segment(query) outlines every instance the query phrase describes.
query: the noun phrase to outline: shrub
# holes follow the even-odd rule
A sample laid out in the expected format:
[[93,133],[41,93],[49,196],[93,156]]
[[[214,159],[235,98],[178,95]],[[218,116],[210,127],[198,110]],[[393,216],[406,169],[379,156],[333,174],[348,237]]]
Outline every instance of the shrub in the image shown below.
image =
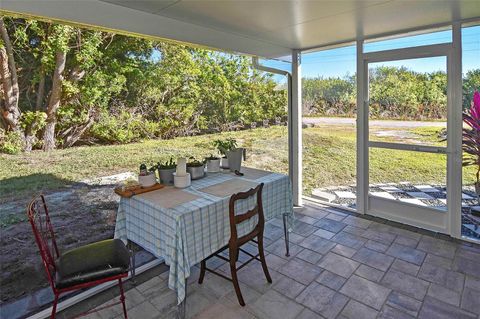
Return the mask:
[[15,132],[13,131],[7,132],[3,129],[0,129],[0,153],[12,154],[16,154],[21,153],[24,147],[24,140],[22,134],[19,132]]
[[146,138],[153,138],[157,136],[160,127],[155,123],[142,118],[142,116],[123,111],[116,116],[105,113],[101,115],[98,122],[93,125],[90,131],[90,136],[101,142],[108,143],[116,143],[120,144],[134,142]]

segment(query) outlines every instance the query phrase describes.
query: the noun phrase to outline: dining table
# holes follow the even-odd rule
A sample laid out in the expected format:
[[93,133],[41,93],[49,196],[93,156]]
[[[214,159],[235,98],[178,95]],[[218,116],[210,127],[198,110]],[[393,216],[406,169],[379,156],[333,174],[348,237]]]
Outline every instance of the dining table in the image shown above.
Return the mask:
[[[223,170],[217,173],[206,173],[205,177],[192,181],[188,188],[176,188],[172,186],[166,186],[160,189],[130,197],[121,197],[116,218],[115,238],[121,238],[125,243],[133,242],[152,254],[157,258],[161,258],[169,268],[168,287],[176,292],[179,311],[181,319],[185,314],[187,279],[191,273],[191,268],[229,243],[230,236],[229,203],[231,195],[256,187],[259,183],[264,183],[262,194],[263,210],[266,221],[278,217],[283,218],[285,244],[287,257],[289,252],[289,233],[294,219],[293,210],[291,180],[287,175],[254,168],[242,167],[241,174]],[[237,226],[237,230],[240,234],[251,230],[257,222],[254,217]],[[254,199],[248,199],[238,203],[236,209],[246,211],[254,204]]]

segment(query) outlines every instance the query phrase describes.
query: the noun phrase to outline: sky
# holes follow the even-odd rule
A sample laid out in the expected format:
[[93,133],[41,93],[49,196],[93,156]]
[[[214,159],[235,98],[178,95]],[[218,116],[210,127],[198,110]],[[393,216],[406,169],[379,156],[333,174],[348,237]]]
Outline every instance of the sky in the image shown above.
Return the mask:
[[[302,54],[302,76],[307,77],[341,77],[347,75],[353,75],[356,71],[356,51],[355,46],[344,47],[311,53]],[[366,43],[363,51],[368,52],[432,44],[452,42],[451,31],[444,31],[378,42]],[[480,26],[462,28],[463,74],[471,70],[480,68]],[[418,72],[446,71],[446,58],[442,57],[397,61],[392,62],[375,64],[374,66],[384,65],[393,66],[404,66],[411,70]],[[289,70],[291,64],[278,61],[269,60],[267,61],[262,61],[262,64],[283,69]],[[282,83],[286,81],[285,76],[275,76],[274,79],[278,82]]]

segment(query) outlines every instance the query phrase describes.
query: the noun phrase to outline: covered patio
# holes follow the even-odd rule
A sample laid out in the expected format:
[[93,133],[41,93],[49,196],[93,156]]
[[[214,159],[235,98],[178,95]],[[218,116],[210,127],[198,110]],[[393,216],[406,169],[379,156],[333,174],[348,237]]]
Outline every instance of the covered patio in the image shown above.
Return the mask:
[[[275,219],[269,223],[265,234],[268,266],[274,283],[269,285],[263,278],[260,263],[251,264],[239,272],[239,278],[247,306],[241,307],[238,303],[231,282],[207,273],[204,284],[198,285],[199,268],[195,266],[190,277],[186,307],[186,318],[283,318],[287,319],[326,318],[477,318],[480,313],[479,296],[480,272],[477,265],[480,257],[480,248],[476,245],[458,241],[430,232],[376,218],[371,218],[307,202],[301,212],[291,234],[291,256],[286,258],[283,241],[282,219]],[[163,265],[138,276],[126,294],[127,307],[130,318],[175,318],[177,310],[175,293],[168,288],[168,268]],[[113,289],[86,300],[60,313],[58,318],[70,318],[93,307],[101,307],[110,303],[118,293],[117,288]],[[123,318],[121,307],[115,307],[99,311],[87,318]],[[218,260],[209,266],[229,275],[228,263]]]
[[[169,289],[169,268],[159,259],[147,262],[127,285],[126,302],[130,318],[356,318],[480,318],[480,248],[478,243],[462,236],[462,28],[480,23],[480,6],[473,0],[417,1],[213,1],[162,0],[140,1],[118,0],[59,0],[25,1],[5,0],[0,3],[0,10],[9,14],[35,18],[153,39],[158,39],[251,56],[253,65],[259,70],[285,76],[288,89],[288,166],[295,217],[285,236],[286,223],[279,215],[267,222],[265,229],[266,260],[274,283],[269,284],[264,280],[260,263],[256,261],[239,271],[239,280],[247,306],[240,307],[231,283],[207,273],[204,284],[198,285],[199,265],[191,266],[185,301],[179,306],[176,291]],[[356,44],[356,116],[356,175],[355,212],[334,208],[303,194],[302,89],[302,53]],[[369,140],[369,64],[431,57],[445,58],[448,81],[448,105],[446,146],[428,146],[389,143]],[[369,155],[377,149],[437,154],[446,157],[445,209],[439,210],[379,197],[369,192]],[[60,301],[58,318],[69,318],[88,310],[109,304],[118,295],[116,287],[105,286]],[[367,43],[423,34],[439,30],[450,32],[451,39],[445,42],[382,50],[367,50]],[[123,318],[121,307],[113,307],[91,314],[88,318]],[[212,260],[209,267],[221,273],[229,274],[228,262]],[[47,318],[51,312],[47,307],[30,318]],[[2,309],[1,318],[15,315],[15,308]],[[286,69],[274,67],[269,61],[281,61],[290,65]],[[285,251],[285,242],[289,240],[289,255]],[[240,254],[240,262],[248,256]]]

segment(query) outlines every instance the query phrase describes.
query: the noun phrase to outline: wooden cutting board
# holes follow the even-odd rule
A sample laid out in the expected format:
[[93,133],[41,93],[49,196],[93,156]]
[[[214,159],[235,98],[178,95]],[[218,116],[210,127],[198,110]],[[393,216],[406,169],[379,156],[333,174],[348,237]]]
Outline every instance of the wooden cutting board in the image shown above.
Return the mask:
[[122,197],[127,198],[129,198],[135,195],[141,194],[145,193],[164,188],[165,186],[161,184],[157,183],[152,186],[148,187],[143,187],[139,185],[134,186],[130,187],[126,187],[123,191],[120,187],[115,188],[115,193]]

